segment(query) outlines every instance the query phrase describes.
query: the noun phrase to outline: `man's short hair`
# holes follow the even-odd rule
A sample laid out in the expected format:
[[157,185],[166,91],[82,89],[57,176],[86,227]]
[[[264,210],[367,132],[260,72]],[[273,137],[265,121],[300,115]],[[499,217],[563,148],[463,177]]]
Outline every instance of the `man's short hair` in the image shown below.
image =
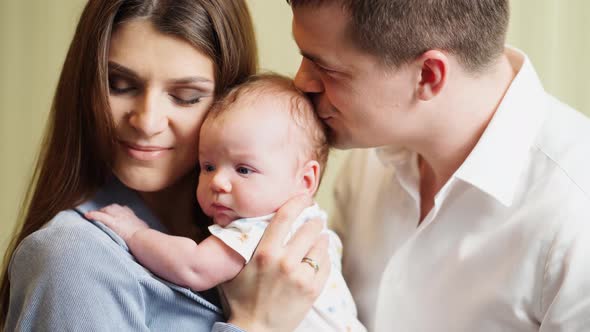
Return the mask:
[[464,67],[471,72],[480,72],[488,66],[503,52],[509,18],[509,7],[508,0],[286,0],[292,7],[307,6],[322,6],[326,4],[341,4],[346,13],[350,15],[348,34],[355,46],[375,56],[384,64],[391,66],[399,66],[409,63],[428,50],[437,49],[448,52],[456,56]]
[[[245,82],[231,89],[214,103],[207,116],[212,120],[228,111],[231,112],[231,105],[243,99],[247,98],[244,102],[253,103],[260,98],[267,98],[271,96],[285,101],[286,111],[289,111],[294,123],[306,139],[304,150],[305,157],[315,160],[320,164],[320,179],[324,172],[327,162],[329,151],[329,144],[327,138],[327,128],[315,112],[313,105],[306,95],[294,86],[293,80],[285,76],[274,73],[263,73],[261,74],[253,75]],[[301,136],[295,139],[299,141]],[[278,108],[279,112],[283,108]]]

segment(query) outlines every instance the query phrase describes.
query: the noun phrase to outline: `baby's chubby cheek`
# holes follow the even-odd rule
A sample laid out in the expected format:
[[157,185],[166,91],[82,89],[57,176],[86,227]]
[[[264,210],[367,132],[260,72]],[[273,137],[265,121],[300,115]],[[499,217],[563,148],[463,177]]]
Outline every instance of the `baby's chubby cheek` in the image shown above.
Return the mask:
[[207,214],[211,218],[210,211],[206,211],[208,210],[207,206],[211,204],[211,202],[208,194],[204,188],[204,186],[199,183],[199,184],[196,191],[196,195],[197,201],[200,207],[206,215]]

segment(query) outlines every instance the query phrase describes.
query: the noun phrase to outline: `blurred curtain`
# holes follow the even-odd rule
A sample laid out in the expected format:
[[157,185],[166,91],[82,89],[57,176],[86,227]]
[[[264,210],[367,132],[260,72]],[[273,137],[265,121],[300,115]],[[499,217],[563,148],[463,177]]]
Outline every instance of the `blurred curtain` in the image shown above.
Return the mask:
[[20,202],[33,169],[32,163],[36,154],[61,66],[79,14],[85,2],[81,0],[58,0],[54,1],[36,0],[0,0],[0,181],[0,253],[4,254],[4,249],[13,228]]
[[588,81],[590,74],[590,67],[588,63],[590,56],[590,1],[586,0],[511,0],[511,19],[508,38],[510,44],[523,50],[529,55],[541,78],[546,89],[563,101],[590,116],[590,85]]

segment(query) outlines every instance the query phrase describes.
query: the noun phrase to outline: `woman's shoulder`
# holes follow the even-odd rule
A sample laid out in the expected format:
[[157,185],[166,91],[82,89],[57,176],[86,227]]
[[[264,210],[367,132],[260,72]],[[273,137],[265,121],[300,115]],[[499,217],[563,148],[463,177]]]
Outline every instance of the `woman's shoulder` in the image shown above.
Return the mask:
[[108,267],[105,272],[109,269],[126,270],[127,273],[132,273],[133,264],[128,264],[134,261],[127,249],[114,239],[112,235],[99,225],[84,218],[77,212],[73,210],[67,210],[59,213],[43,227],[26,237],[16,249],[11,262],[11,268],[13,272],[38,274],[49,271],[53,274],[66,274],[73,275],[90,272],[89,266],[102,265]]
[[193,330],[204,330],[215,321],[221,319],[219,313],[212,310],[208,311],[186,299],[163,283],[151,277],[147,271],[137,264],[127,250],[119,244],[97,223],[88,220],[74,210],[59,212],[47,225],[23,239],[12,257],[9,274],[10,286],[10,306],[7,326],[12,327],[19,325],[24,330],[117,330],[124,331],[147,330],[148,323],[156,326],[170,324],[180,326],[177,321],[183,322],[185,327],[177,330],[190,330],[185,326],[191,326]]
[[73,249],[77,247],[84,248],[99,245],[105,247],[105,249],[110,248],[114,242],[110,235],[103,230],[95,223],[86,219],[74,210],[66,210],[60,212],[45,225],[25,238],[18,247],[17,251],[24,249],[37,249],[40,251],[48,251],[52,252],[55,250],[60,251]]

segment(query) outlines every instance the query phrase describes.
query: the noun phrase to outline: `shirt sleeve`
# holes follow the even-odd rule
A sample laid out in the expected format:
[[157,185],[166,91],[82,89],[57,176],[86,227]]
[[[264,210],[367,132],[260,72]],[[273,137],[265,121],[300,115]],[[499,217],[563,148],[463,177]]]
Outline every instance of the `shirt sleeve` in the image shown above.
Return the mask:
[[25,239],[14,253],[10,267],[10,299],[6,327],[8,331],[147,331],[144,314],[145,310],[138,281],[132,276],[120,254],[115,252],[116,246],[107,236],[90,223],[72,222],[61,226],[45,228],[34,233]]
[[571,226],[570,222],[566,221],[550,246],[543,272],[543,289],[539,300],[541,311],[540,318],[541,324],[539,332],[564,332],[587,331],[590,324],[590,261],[587,256],[590,251],[590,225],[586,222],[590,220],[586,220],[577,226]]

